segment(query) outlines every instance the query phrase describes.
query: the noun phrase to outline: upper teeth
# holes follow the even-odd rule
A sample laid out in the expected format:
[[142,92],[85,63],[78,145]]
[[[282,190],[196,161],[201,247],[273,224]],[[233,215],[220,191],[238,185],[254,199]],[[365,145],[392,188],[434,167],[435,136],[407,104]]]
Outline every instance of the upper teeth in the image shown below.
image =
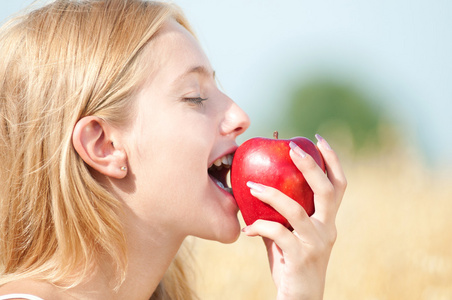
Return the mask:
[[214,164],[217,167],[219,167],[223,165],[226,166],[230,166],[232,164],[233,156],[232,154],[229,154],[224,156],[220,158],[219,158],[213,162],[214,163],[210,166],[211,168]]

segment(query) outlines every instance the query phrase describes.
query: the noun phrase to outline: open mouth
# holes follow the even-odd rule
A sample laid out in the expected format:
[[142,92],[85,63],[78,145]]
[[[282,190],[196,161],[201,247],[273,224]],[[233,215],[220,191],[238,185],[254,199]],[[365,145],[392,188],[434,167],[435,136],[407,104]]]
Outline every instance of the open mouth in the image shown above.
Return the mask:
[[228,186],[227,179],[228,172],[229,172],[231,167],[233,158],[233,154],[228,154],[224,156],[215,160],[212,164],[208,169],[208,173],[213,180],[219,187],[232,194],[232,189]]

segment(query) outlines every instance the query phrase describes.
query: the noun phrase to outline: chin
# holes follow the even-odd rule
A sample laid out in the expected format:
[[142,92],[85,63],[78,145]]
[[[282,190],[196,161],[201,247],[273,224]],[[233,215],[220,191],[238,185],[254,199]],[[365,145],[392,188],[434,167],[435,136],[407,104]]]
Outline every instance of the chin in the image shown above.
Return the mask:
[[216,240],[221,243],[228,244],[235,242],[239,238],[241,230],[239,222],[237,220],[237,226],[226,231],[221,233]]
[[241,227],[239,222],[237,216],[234,217],[236,218],[228,217],[228,219],[222,218],[223,222],[215,224],[211,226],[211,230],[208,232],[204,232],[204,234],[197,235],[197,237],[208,240],[216,241],[221,243],[228,244],[235,242],[240,237]]

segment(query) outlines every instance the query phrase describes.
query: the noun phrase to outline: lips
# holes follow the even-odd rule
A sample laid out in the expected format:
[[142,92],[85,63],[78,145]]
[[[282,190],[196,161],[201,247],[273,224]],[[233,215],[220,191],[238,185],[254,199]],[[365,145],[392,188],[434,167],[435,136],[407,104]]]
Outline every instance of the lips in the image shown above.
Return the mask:
[[227,175],[230,170],[232,162],[233,156],[232,152],[217,159],[212,163],[208,169],[208,173],[215,183],[221,188],[230,193],[232,193],[232,189],[228,186],[227,179]]

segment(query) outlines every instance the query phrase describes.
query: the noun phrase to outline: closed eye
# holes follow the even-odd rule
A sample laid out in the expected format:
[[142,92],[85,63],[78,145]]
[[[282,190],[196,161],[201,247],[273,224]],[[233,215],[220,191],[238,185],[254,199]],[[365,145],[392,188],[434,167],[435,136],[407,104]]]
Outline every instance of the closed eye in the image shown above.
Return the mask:
[[194,98],[184,98],[184,102],[185,101],[201,106],[202,106],[204,101],[208,100],[208,98],[205,98],[198,97]]

